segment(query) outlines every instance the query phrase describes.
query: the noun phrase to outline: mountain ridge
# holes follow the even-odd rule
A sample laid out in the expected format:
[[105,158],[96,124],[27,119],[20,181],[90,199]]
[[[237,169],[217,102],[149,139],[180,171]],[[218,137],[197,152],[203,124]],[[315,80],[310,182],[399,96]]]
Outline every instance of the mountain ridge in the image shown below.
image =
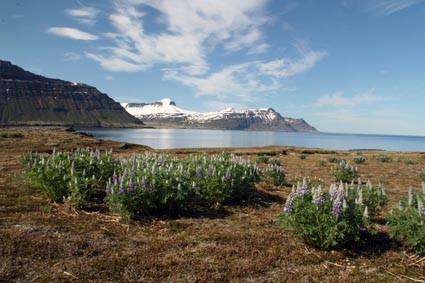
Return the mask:
[[317,129],[308,124],[304,119],[296,119],[282,116],[272,108],[268,108],[246,109],[242,111],[237,111],[232,108],[227,108],[221,111],[213,112],[199,112],[187,110],[177,107],[176,103],[170,99],[167,98],[153,103],[120,103],[132,115],[144,121],[146,125],[157,127],[192,128],[211,129],[244,130],[264,130],[277,131],[300,132],[317,132]]
[[115,101],[106,94],[101,92],[94,87],[83,83],[78,83],[57,79],[49,78],[29,72],[20,67],[15,65],[8,61],[0,60],[0,126],[29,125],[61,125],[83,127],[138,127],[143,126],[143,122],[135,118],[125,111],[120,104]]

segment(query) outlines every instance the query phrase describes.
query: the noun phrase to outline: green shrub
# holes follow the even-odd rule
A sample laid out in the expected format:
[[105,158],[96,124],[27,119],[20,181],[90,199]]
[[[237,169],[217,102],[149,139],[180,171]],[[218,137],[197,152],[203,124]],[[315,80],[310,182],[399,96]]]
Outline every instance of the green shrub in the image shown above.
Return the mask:
[[327,165],[327,161],[324,159],[320,159],[319,161],[319,165],[322,166],[326,166]]
[[272,165],[276,165],[280,166],[281,165],[281,161],[280,158],[276,158],[276,157],[274,158],[270,158],[267,162],[267,163]]
[[219,207],[228,202],[240,196],[251,186],[254,181],[258,180],[260,175],[259,171],[255,165],[249,161],[235,155],[228,154],[208,155],[207,154],[190,157],[186,162],[189,165],[192,181],[196,183],[196,189],[197,195],[200,200],[206,202],[211,207]]
[[80,150],[81,149],[71,152],[54,152],[49,156],[36,153],[29,153],[23,156],[22,163],[27,167],[23,174],[24,180],[33,187],[40,190],[52,201],[57,202],[66,201],[77,208],[83,206],[95,190],[104,188],[109,177],[113,175],[114,170],[118,170],[118,162],[112,158],[112,152],[101,153],[100,151]]
[[18,132],[2,132],[4,133],[0,133],[0,138],[19,138],[23,137],[23,134]]
[[306,185],[310,188],[316,188],[320,186],[323,187],[324,185],[324,181],[321,179],[316,177],[312,178],[310,176],[304,177],[297,176],[294,180],[294,183],[299,187],[303,184],[308,184]]
[[375,159],[382,162],[392,162],[393,160],[390,156],[382,154],[378,154],[380,155],[375,155],[374,158]]
[[124,217],[130,218],[140,214],[168,214],[177,210],[184,210],[194,205],[205,205],[212,208],[219,207],[239,196],[250,187],[257,178],[259,174],[255,164],[234,155],[226,154],[192,156],[186,159],[178,159],[152,153],[145,153],[127,160],[121,160],[122,175],[114,176],[108,184],[106,189],[108,195],[106,199],[111,211],[119,214]]
[[377,217],[382,209],[387,205],[388,200],[384,188],[380,185],[376,187],[373,187],[370,181],[367,181],[366,185],[354,185],[348,186],[357,191],[357,196],[356,201],[358,204],[362,204],[368,208],[369,215],[371,219]]
[[406,165],[413,165],[418,163],[414,160],[410,159],[405,159],[404,162]]
[[423,169],[422,170],[419,174],[420,179],[423,181],[425,181],[425,168]]
[[189,182],[191,173],[178,160],[163,155],[159,155],[151,153],[146,153],[135,157],[121,160],[121,175],[114,175],[106,186],[106,191],[107,195],[106,200],[111,211],[117,213],[126,218],[131,218],[140,213],[148,214],[161,212],[168,213],[174,210],[179,209],[186,208],[187,203],[194,191],[190,188]]
[[339,181],[346,182],[350,182],[356,179],[360,176],[356,168],[350,165],[348,162],[342,161],[340,164],[333,167],[330,172],[332,176],[333,176]]
[[299,238],[303,240],[308,244],[321,249],[326,249],[341,245],[347,242],[360,240],[360,232],[366,229],[370,224],[367,207],[357,202],[358,195],[357,191],[351,188],[347,188],[341,183],[339,187],[332,185],[329,191],[323,191],[321,187],[315,188],[309,188],[305,182],[304,184],[291,192],[286,201],[283,212],[280,217],[280,222],[283,228],[291,231]]
[[329,157],[331,158],[328,158],[328,162],[331,163],[338,163],[345,162],[346,160],[342,158],[333,157]]
[[358,155],[360,156],[357,156],[353,158],[353,162],[357,164],[362,164],[366,162],[366,158],[364,156]]
[[269,157],[264,155],[262,156],[258,156],[255,158],[255,162],[258,163],[268,163],[269,159]]
[[271,183],[275,186],[279,186],[284,185],[286,176],[284,171],[282,167],[277,165],[269,165],[269,166],[262,170],[261,174],[264,181]]
[[408,196],[399,202],[399,207],[390,213],[387,218],[389,231],[392,238],[400,240],[416,252],[421,254],[425,254],[425,184],[423,183],[421,192],[414,192],[410,187],[408,194]]
[[299,154],[298,157],[303,160],[307,158],[307,155],[305,154]]

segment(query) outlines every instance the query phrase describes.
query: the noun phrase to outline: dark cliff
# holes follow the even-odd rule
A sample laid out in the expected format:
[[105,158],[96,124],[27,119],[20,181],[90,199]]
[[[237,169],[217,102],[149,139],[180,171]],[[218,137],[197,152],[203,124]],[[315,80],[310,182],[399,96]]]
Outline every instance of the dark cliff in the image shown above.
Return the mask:
[[143,123],[125,111],[121,105],[105,94],[99,91],[94,87],[84,84],[65,81],[57,79],[52,79],[31,73],[9,62],[0,60],[0,125],[68,125],[86,127],[134,127],[143,126]]

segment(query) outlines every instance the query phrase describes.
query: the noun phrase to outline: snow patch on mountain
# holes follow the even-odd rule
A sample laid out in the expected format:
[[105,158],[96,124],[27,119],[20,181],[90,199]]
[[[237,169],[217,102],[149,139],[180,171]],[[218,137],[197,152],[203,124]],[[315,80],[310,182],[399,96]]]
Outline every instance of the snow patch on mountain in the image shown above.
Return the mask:
[[185,116],[189,120],[197,120],[201,121],[208,120],[222,119],[229,115],[251,115],[255,117],[264,118],[271,121],[280,115],[271,108],[247,109],[243,111],[237,111],[233,108],[227,108],[223,110],[215,112],[198,112],[187,110],[177,107],[175,103],[169,98],[166,98],[154,103],[120,103],[129,113],[138,118],[142,119],[146,116],[150,116],[154,115],[163,118],[177,116]]
[[314,132],[316,130],[301,119],[296,119],[283,117],[272,108],[265,108],[238,110],[231,108],[227,108],[223,110],[214,112],[200,112],[192,111],[180,108],[168,97],[157,102],[151,103],[123,103],[121,104],[127,112],[147,123],[152,123],[163,126],[204,128],[227,129],[278,130],[285,131],[309,131]]

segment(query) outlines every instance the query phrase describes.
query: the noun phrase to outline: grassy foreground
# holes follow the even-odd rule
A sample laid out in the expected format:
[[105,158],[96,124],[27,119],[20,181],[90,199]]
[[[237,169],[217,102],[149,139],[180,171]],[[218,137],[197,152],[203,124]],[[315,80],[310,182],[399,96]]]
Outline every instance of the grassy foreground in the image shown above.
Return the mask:
[[[336,251],[316,251],[282,231],[277,222],[277,217],[282,211],[284,202],[297,176],[315,176],[323,179],[326,186],[334,181],[328,171],[336,164],[331,162],[336,158],[343,158],[350,161],[361,152],[367,161],[357,165],[363,180],[369,179],[374,183],[383,182],[389,198],[389,210],[396,201],[406,195],[409,186],[419,187],[420,183],[419,173],[425,166],[424,154],[418,153],[367,151],[331,151],[284,147],[242,148],[224,150],[252,159],[264,155],[278,157],[287,174],[287,187],[275,188],[260,183],[252,191],[249,198],[238,205],[228,206],[221,210],[208,211],[194,215],[179,215],[171,219],[144,219],[140,221],[124,222],[107,211],[105,206],[100,203],[87,210],[78,212],[61,205],[52,204],[21,183],[18,176],[23,169],[19,159],[26,151],[51,152],[54,146],[59,150],[68,150],[83,147],[111,149],[117,154],[129,155],[151,149],[141,146],[97,140],[90,136],[67,131],[63,128],[16,128],[12,129],[0,129],[0,133],[23,133],[5,138],[0,137],[0,281],[41,282],[74,281],[122,282],[129,281],[160,282],[281,282],[290,281],[309,282],[313,281],[340,282],[389,282],[408,281],[425,282],[425,258],[412,254],[397,242],[388,239],[385,225],[379,226],[380,233],[360,245],[348,245]],[[180,149],[161,151],[180,156],[203,152],[218,153],[224,149]]]

